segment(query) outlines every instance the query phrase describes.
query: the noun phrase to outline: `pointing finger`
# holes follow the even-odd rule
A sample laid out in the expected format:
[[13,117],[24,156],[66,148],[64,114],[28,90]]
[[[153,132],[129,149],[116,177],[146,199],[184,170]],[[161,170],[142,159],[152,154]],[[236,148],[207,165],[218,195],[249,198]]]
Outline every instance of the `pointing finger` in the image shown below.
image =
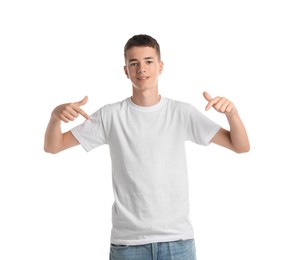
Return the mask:
[[206,112],[207,111],[213,106],[215,109],[215,105],[219,102],[221,98],[218,96],[216,97],[211,99],[205,108]]
[[203,91],[203,94],[204,98],[208,101],[210,101],[212,98],[209,93],[205,91],[204,93]]
[[73,108],[74,106],[75,111],[80,114],[86,119],[88,120],[90,117],[85,111],[80,108],[80,106],[81,106],[85,105],[88,101],[88,96],[85,96],[81,101],[75,102]]
[[209,93],[205,91],[206,92],[203,92],[204,99],[205,98],[208,102],[208,103],[205,108],[206,112],[207,111],[211,108],[214,103],[212,98],[210,94]]
[[90,118],[90,116],[83,110],[79,108],[78,113],[82,115],[85,119],[89,120]]

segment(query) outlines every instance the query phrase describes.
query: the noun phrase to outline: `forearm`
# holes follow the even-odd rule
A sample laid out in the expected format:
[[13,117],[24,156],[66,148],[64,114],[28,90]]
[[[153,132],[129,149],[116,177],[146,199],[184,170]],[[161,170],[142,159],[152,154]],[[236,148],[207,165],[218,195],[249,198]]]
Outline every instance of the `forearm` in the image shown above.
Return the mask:
[[237,111],[235,113],[231,115],[227,115],[227,119],[229,123],[230,129],[230,139],[233,147],[235,151],[240,153],[244,152],[248,152],[250,149],[250,145],[247,133],[243,123]]
[[51,117],[47,127],[45,134],[44,145],[44,150],[47,152],[51,153],[55,153],[59,152],[61,144],[62,144],[63,135],[61,131],[61,120],[57,119],[52,116]]

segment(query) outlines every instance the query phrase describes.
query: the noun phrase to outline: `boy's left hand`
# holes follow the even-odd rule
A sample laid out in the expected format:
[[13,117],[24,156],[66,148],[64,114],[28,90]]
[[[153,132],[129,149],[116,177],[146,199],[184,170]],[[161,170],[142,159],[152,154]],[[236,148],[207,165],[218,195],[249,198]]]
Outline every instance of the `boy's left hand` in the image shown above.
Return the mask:
[[205,108],[206,112],[207,111],[212,107],[217,111],[221,113],[223,113],[227,116],[232,116],[235,112],[236,114],[236,108],[233,103],[224,97],[219,97],[219,96],[212,98],[209,93],[205,92],[203,92],[204,99],[205,98],[208,102],[208,103]]

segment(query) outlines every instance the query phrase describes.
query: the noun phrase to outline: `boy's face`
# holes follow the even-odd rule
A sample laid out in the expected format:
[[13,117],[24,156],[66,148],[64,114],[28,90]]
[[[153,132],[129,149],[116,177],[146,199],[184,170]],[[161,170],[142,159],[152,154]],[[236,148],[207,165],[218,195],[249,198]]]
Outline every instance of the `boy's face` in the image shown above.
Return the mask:
[[159,58],[155,49],[151,47],[132,47],[131,49],[127,50],[125,64],[124,69],[127,76],[131,81],[134,88],[140,89],[145,90],[143,89],[158,88],[158,77],[161,73],[163,68],[163,62],[159,60]]

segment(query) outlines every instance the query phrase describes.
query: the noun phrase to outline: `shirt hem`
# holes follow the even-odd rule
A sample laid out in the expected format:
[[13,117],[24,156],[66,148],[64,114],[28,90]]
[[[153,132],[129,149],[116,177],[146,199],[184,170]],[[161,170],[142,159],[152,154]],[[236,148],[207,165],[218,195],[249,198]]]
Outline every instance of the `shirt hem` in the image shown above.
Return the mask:
[[141,245],[153,243],[164,242],[170,242],[174,241],[183,240],[194,239],[194,233],[190,233],[188,234],[179,236],[169,236],[156,238],[150,239],[145,239],[129,240],[115,239],[111,239],[111,244],[120,245]]
[[92,149],[85,143],[87,142],[84,142],[83,137],[80,136],[80,135],[75,128],[74,128],[70,130],[73,135],[77,140],[82,147],[83,147],[86,152],[88,152]]
[[222,126],[218,125],[208,134],[204,144],[206,146],[210,145],[213,138],[221,128],[221,127]]

